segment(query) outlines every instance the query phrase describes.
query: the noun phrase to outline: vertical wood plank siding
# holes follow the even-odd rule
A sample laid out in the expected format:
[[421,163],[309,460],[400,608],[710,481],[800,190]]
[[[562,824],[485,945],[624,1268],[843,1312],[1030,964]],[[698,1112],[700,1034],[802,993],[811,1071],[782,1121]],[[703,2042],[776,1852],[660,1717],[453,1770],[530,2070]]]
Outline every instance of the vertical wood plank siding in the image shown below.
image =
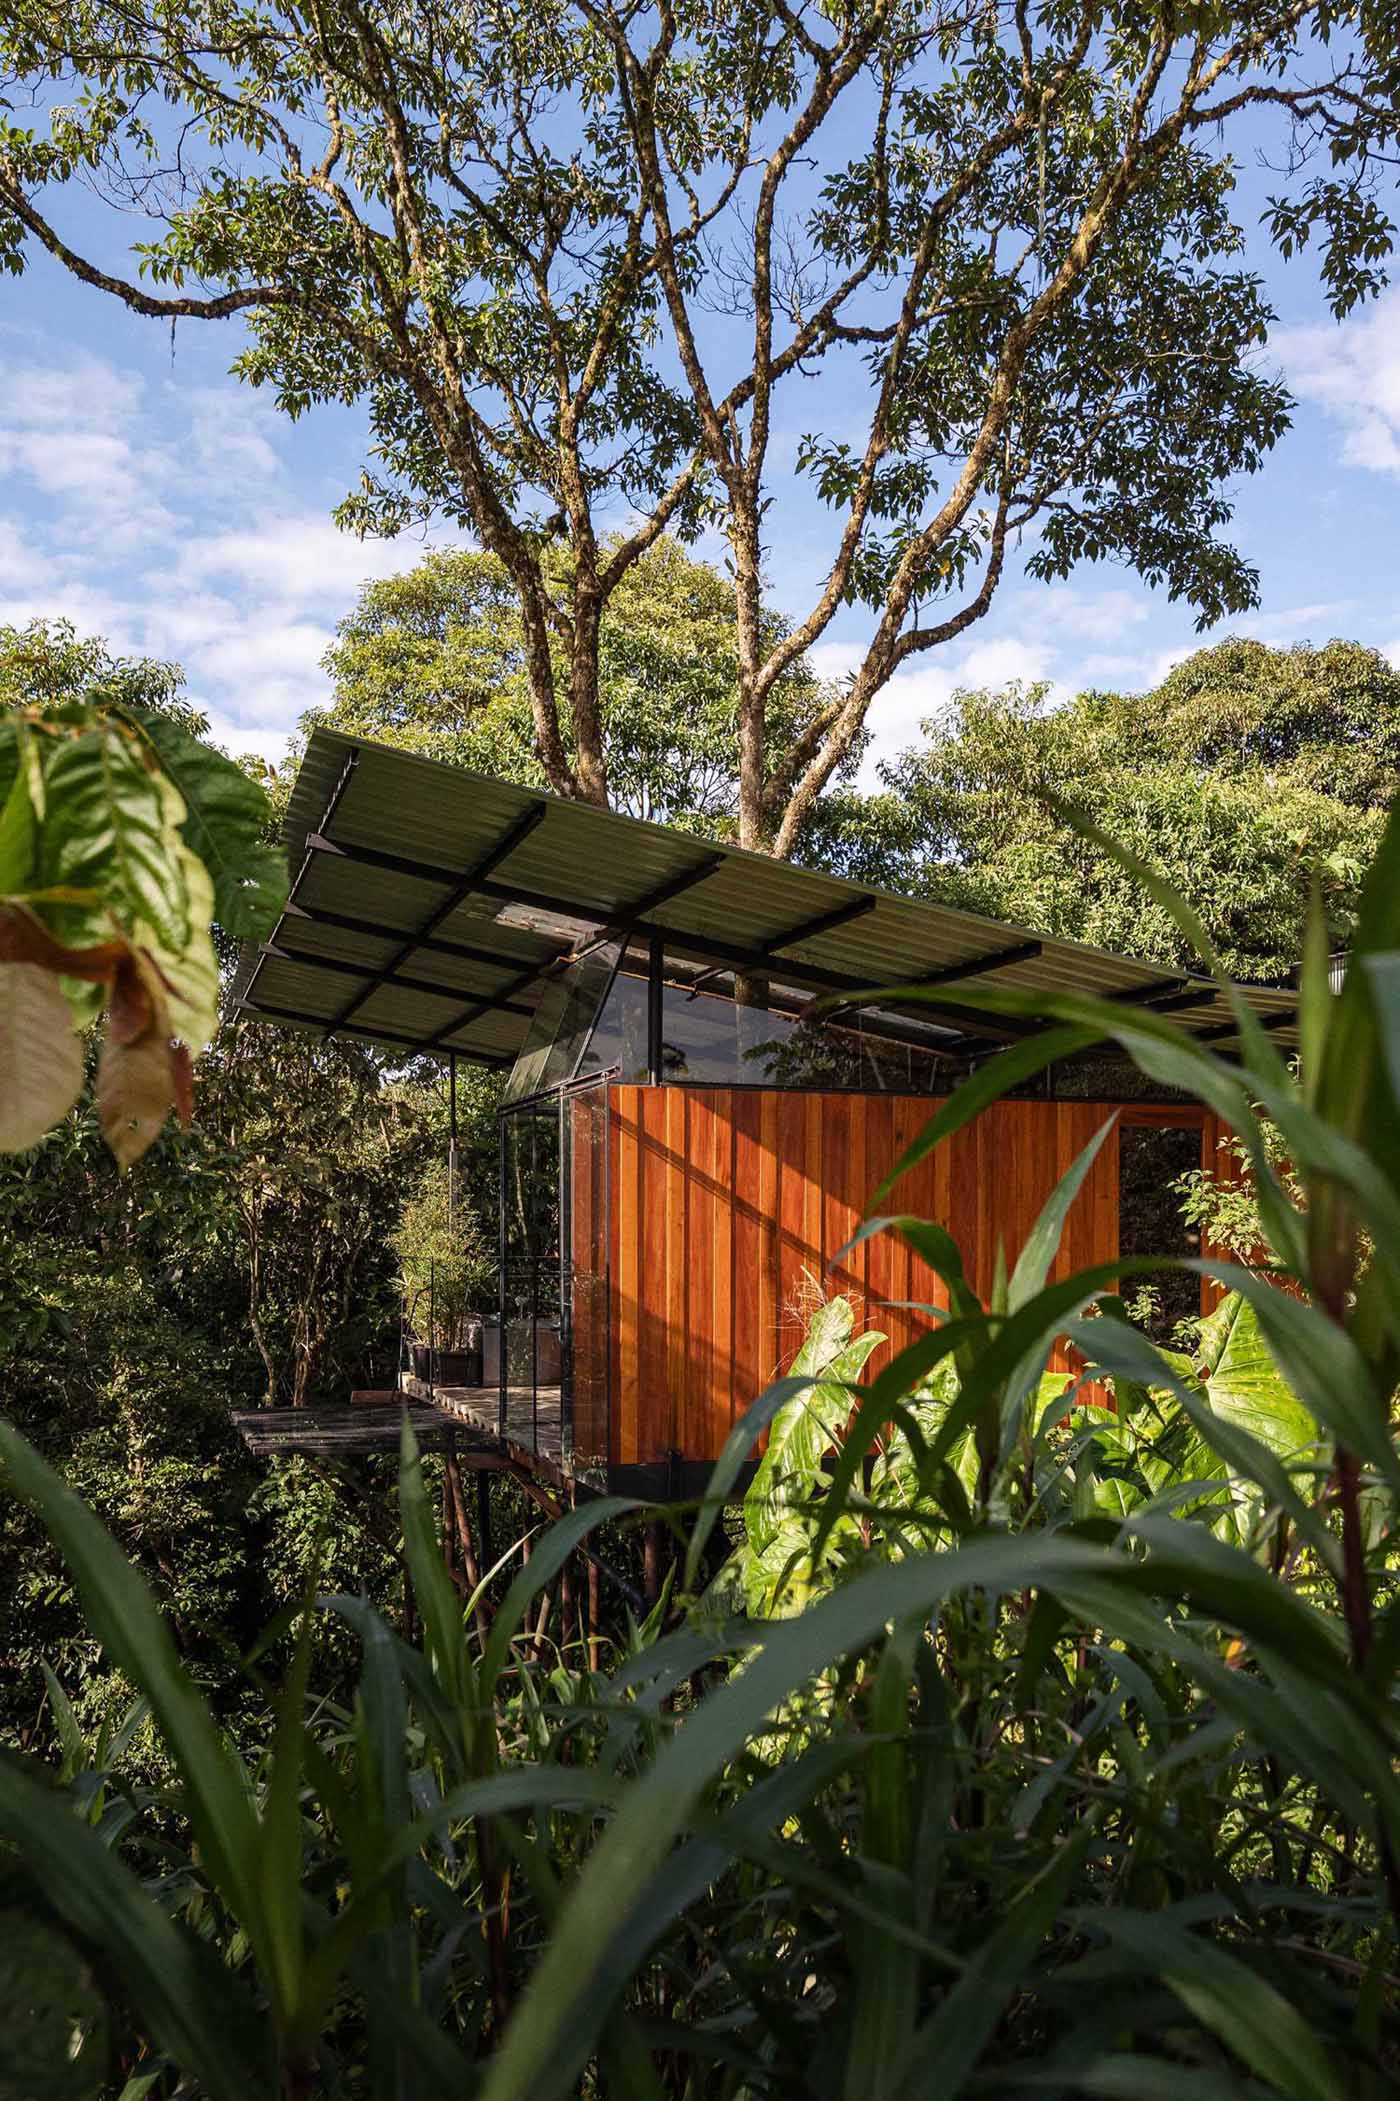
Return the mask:
[[[737,1413],[791,1362],[818,1297],[840,1289],[856,1300],[858,1321],[888,1336],[871,1369],[931,1324],[918,1307],[947,1304],[942,1284],[892,1233],[866,1241],[832,1270],[827,1266],[856,1230],[870,1194],[939,1105],[928,1098],[617,1085],[609,1089],[611,1461],[616,1464],[716,1457]],[[1010,1267],[1053,1185],[1106,1119],[1202,1125],[1202,1164],[1216,1165],[1219,1132],[1200,1110],[1016,1100],[996,1104],[906,1175],[883,1208],[936,1220],[954,1233],[976,1289],[990,1291],[1000,1248]],[[1117,1256],[1119,1230],[1118,1125],[1116,1120],[1070,1214],[1054,1276]]]

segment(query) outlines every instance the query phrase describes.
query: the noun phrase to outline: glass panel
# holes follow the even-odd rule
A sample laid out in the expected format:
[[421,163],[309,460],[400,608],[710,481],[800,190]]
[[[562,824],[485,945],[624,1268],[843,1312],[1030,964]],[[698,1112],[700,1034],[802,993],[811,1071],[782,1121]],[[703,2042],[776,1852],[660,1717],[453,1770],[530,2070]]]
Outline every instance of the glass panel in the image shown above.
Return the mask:
[[[785,1089],[828,1089],[929,1093],[939,1091],[941,1060],[931,1047],[900,1041],[857,1025],[804,1021],[800,992],[768,1006],[736,1002],[728,979],[722,989],[696,989],[670,981],[662,988],[663,1076],[666,1081],[722,1085],[753,1084]],[[578,1070],[583,1073],[616,1071],[623,1082],[645,1083],[648,1078],[647,1033],[647,985],[643,977],[618,972]]]
[[506,1106],[556,1088],[571,1079],[581,1045],[593,1022],[606,993],[620,953],[620,944],[608,943],[594,948],[558,976],[546,981],[528,1033],[509,1076],[503,1098]]
[[505,1330],[500,1371],[505,1405],[505,1433],[512,1441],[558,1461],[562,1457],[561,1208],[559,1104],[556,1100],[505,1116],[503,1127],[503,1248],[502,1299]]
[[647,1042],[647,986],[644,978],[617,973],[578,1067],[580,1077],[616,1070],[623,1081],[644,1083],[648,1077]]
[[606,1486],[609,1439],[609,1356],[607,1163],[608,1089],[596,1086],[571,1095],[565,1106],[565,1131],[568,1150],[568,1260],[565,1275],[565,1305],[569,1315],[565,1363],[566,1427],[574,1474],[600,1488]]

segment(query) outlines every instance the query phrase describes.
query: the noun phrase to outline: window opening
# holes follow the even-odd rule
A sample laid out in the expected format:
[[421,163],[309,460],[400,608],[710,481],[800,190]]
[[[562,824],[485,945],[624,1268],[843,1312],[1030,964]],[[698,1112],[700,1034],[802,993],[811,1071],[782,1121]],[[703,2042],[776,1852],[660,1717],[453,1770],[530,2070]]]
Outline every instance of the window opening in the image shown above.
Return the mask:
[[621,952],[621,943],[604,941],[589,949],[563,971],[546,981],[524,1042],[507,1081],[502,1103],[508,1106],[559,1087],[573,1077],[579,1057],[608,992]]
[[[1161,1126],[1125,1124],[1119,1133],[1119,1246],[1123,1257],[1192,1256],[1199,1254],[1199,1235],[1183,1217],[1179,1179],[1201,1164],[1201,1130],[1196,1124]],[[1165,1347],[1180,1346],[1180,1329],[1200,1316],[1200,1279],[1192,1273],[1162,1270],[1123,1283],[1124,1301],[1143,1316],[1141,1323],[1152,1340]]]

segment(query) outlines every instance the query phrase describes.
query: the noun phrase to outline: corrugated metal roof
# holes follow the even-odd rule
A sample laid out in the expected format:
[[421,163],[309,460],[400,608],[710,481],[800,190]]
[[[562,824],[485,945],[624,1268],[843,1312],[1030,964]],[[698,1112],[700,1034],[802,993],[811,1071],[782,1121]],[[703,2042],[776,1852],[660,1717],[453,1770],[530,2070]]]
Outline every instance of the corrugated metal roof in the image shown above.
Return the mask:
[[[938,982],[938,1004],[910,1003],[911,1015],[984,1038],[1017,1033],[1025,1024],[1003,1023],[958,1002],[959,981],[1155,999],[1187,1027],[1230,1040],[1230,1012],[1211,981],[1015,927],[934,902],[910,899],[320,728],[312,734],[292,795],[285,830],[294,881],[288,908],[270,944],[244,948],[233,990],[246,1009],[285,1024],[499,1065],[513,1062],[547,977],[587,928],[661,932],[670,951],[719,968],[767,965],[773,978],[820,994],[900,982]],[[1282,1044],[1293,1043],[1296,996],[1285,988],[1248,987],[1245,995]]]

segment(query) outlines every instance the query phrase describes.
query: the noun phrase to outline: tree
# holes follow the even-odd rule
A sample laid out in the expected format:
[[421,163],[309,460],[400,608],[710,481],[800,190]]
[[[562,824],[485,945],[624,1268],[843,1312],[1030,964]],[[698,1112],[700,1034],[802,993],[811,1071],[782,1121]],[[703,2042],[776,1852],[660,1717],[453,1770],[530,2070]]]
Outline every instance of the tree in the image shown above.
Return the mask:
[[1045,688],[959,694],[944,719],[925,725],[929,741],[883,769],[888,791],[866,820],[866,849],[847,856],[865,873],[1047,932],[1178,965],[1191,961],[1179,929],[1118,864],[1046,810],[1046,788],[1089,811],[1099,825],[1165,873],[1201,914],[1229,969],[1243,978],[1278,978],[1298,965],[1311,880],[1320,881],[1335,944],[1346,940],[1363,870],[1379,839],[1385,810],[1400,781],[1400,676],[1379,653],[1345,641],[1280,651],[1237,639],[1194,654],[1145,695],[1086,692],[1061,707],[1049,706]]
[[[495,556],[439,551],[402,576],[367,584],[326,659],[335,694],[328,725],[532,785],[550,785],[532,740],[528,670],[518,603],[507,572]],[[599,714],[612,800],[633,815],[720,832],[734,830],[738,817],[737,741],[741,697],[731,590],[725,577],[665,536],[632,566],[608,603],[599,634]],[[831,691],[799,657],[776,690],[770,718],[786,743],[804,732],[832,698]],[[784,630],[778,616],[766,614],[766,629],[776,639]],[[857,747],[842,772],[850,776],[862,749]],[[552,645],[562,675],[562,646]]]
[[[875,694],[902,663],[959,635],[984,614],[1028,526],[1032,574],[1059,578],[1081,561],[1121,560],[1211,621],[1253,602],[1254,571],[1224,540],[1231,477],[1257,468],[1288,421],[1288,399],[1256,357],[1272,319],[1231,208],[1230,131],[1269,124],[1280,172],[1265,224],[1284,255],[1318,240],[1328,296],[1338,316],[1383,284],[1395,226],[1381,191],[1400,130],[1400,72],[1387,0],[1225,0],[1204,9],[1167,0],[834,0],[689,0],[641,10],[621,1],[348,1],[309,12],[282,0],[13,1],[0,34],[0,71],[36,101],[41,121],[0,130],[0,259],[18,271],[34,242],[87,283],[158,319],[246,317],[250,337],[235,367],[296,415],[318,401],[368,401],[374,458],[342,519],[373,531],[437,510],[469,525],[516,591],[537,758],[552,788],[602,803],[611,792],[600,686],[601,625],[610,600],[662,533],[721,535],[733,573],[740,695],[737,761],[741,842],[791,853],[813,804],[852,752]],[[807,612],[782,634],[764,626],[763,571],[793,455],[787,436],[800,431],[796,485],[830,514],[831,563]],[[849,684],[788,743],[770,717],[780,683],[848,603],[871,609],[874,633]],[[60,229],[64,185],[78,180],[157,221],[132,278],[76,253]],[[816,371],[842,412],[834,435],[802,392]]]

